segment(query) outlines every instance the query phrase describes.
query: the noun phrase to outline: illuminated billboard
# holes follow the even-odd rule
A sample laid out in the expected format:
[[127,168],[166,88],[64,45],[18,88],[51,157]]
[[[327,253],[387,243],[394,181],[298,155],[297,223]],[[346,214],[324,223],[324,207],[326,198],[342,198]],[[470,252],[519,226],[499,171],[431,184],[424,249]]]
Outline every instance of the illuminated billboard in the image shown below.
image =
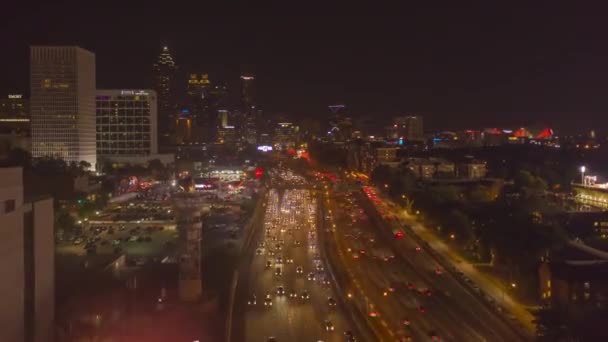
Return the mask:
[[258,146],[257,149],[259,151],[265,152],[269,152],[273,150],[273,147],[269,145],[260,145],[262,146]]

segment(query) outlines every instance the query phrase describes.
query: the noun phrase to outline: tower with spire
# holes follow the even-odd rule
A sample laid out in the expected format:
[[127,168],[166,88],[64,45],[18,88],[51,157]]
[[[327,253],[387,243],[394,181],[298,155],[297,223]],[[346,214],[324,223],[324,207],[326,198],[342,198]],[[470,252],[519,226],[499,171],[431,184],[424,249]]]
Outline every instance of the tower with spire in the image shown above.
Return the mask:
[[169,152],[175,144],[175,124],[176,100],[176,90],[175,81],[176,71],[177,67],[167,45],[163,46],[159,55],[153,65],[153,89],[157,92],[158,114],[158,136],[160,149],[164,152]]

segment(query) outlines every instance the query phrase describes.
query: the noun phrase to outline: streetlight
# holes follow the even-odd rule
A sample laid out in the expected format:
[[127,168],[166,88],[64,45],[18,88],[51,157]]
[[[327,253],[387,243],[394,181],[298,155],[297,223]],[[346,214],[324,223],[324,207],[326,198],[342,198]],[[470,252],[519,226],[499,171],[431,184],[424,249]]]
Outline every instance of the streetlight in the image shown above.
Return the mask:
[[586,169],[585,165],[580,167],[581,177],[581,184],[584,186],[585,185],[584,176]]

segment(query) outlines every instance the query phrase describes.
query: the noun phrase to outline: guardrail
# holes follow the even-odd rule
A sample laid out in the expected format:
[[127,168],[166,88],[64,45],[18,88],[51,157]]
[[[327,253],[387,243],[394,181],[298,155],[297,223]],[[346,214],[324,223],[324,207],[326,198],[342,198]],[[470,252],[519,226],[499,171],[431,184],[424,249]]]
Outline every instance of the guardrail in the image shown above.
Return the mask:
[[[265,208],[266,198],[267,193],[265,188],[261,193],[261,195],[251,218],[245,228],[246,233],[240,248],[239,254],[241,255],[251,247],[251,245],[255,231],[253,224],[259,220],[259,216],[263,214],[263,208]],[[233,274],[231,284],[231,290],[229,298],[229,304],[225,327],[225,342],[231,342],[232,338],[232,329],[236,292],[239,280],[239,270],[241,266],[240,264],[236,268]]]

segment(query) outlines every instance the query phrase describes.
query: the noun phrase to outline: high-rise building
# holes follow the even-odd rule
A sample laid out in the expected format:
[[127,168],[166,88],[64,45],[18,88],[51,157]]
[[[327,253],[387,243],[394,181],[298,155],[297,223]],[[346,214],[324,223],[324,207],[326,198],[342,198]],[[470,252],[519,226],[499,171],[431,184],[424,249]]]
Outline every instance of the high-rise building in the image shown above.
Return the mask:
[[9,94],[4,98],[0,98],[0,134],[11,133],[21,133],[29,135],[30,127],[29,102],[25,96],[21,94]]
[[153,87],[156,92],[158,99],[158,137],[161,150],[166,151],[172,150],[175,143],[175,126],[174,121],[176,114],[175,82],[176,66],[175,62],[167,46],[163,46],[162,50],[156,61],[153,65],[153,76],[154,82]]
[[240,77],[241,81],[241,102],[243,110],[248,110],[252,108],[255,104],[255,99],[254,84],[255,78],[253,74],[249,73],[245,73]]
[[157,96],[155,90],[127,90],[113,89],[111,90],[97,90],[96,97],[96,120],[97,142],[97,155],[99,159],[114,162],[143,163],[152,158],[158,158],[157,117]]
[[32,146],[32,157],[58,157],[70,162],[76,162],[85,161],[91,164],[94,170],[96,161],[95,121],[95,56],[92,52],[74,46],[32,46],[30,52],[31,65],[30,70],[30,78],[31,96],[30,103]]
[[0,272],[3,278],[0,284],[0,293],[2,293],[2,308],[0,308],[0,321],[2,325],[0,332],[0,341],[31,342],[53,341],[54,332],[54,260],[55,256],[53,199],[49,198],[28,201],[24,200],[22,168],[0,168],[0,228],[0,250],[2,254],[0,261]]
[[7,155],[10,150],[14,148],[18,148],[29,151],[31,147],[30,128],[29,101],[21,94],[10,94],[0,99],[0,158]]
[[213,100],[210,93],[211,83],[207,74],[201,74],[191,73],[186,86],[186,97],[177,122],[177,144],[183,143],[183,130],[185,122],[190,124],[187,127],[189,132],[187,140],[191,142],[208,142],[213,132],[214,125],[213,114]]
[[337,104],[328,106],[330,111],[329,118],[329,127],[327,133],[328,138],[334,141],[346,141],[352,138],[353,126],[351,118],[346,116],[346,106],[342,104]]
[[273,145],[274,145],[274,149],[279,151],[297,148],[299,127],[289,122],[279,122],[275,128]]
[[387,134],[389,139],[398,139],[402,138],[408,141],[424,141],[423,122],[423,118],[420,116],[406,116],[402,117],[396,117],[394,120],[393,125],[388,127]]

